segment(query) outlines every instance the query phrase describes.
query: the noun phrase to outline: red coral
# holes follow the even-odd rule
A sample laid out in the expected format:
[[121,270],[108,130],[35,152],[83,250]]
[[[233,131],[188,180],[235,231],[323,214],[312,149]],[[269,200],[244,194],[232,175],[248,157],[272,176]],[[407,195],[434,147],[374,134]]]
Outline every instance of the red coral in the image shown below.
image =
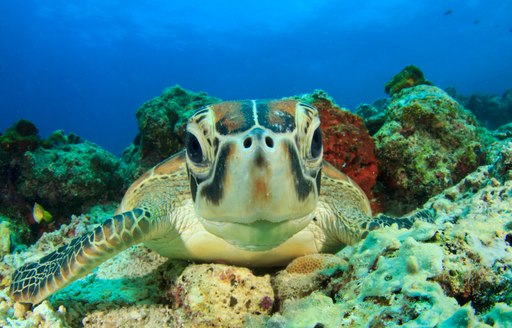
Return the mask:
[[[323,133],[324,158],[338,169],[354,180],[363,190],[371,201],[374,199],[372,190],[375,186],[378,173],[378,163],[374,151],[374,143],[366,127],[362,118],[348,111],[343,110],[334,104],[329,99],[323,98],[316,98],[312,103],[319,111]],[[372,206],[373,210],[378,212],[380,207],[376,202],[372,201]]]

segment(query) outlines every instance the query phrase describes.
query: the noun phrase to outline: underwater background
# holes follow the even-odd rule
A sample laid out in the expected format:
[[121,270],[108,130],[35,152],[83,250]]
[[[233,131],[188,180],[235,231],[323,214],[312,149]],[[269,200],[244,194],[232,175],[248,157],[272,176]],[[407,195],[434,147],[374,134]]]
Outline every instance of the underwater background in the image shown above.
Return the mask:
[[[24,1],[0,1],[0,327],[476,327],[512,327],[512,1],[275,1]],[[392,225],[368,232],[366,237],[331,254],[312,254],[297,258],[286,266],[273,268],[248,268],[219,263],[196,263],[164,258],[140,243],[105,261],[89,274],[36,304],[17,302],[9,290],[15,269],[34,261],[85,234],[112,217],[127,188],[148,169],[184,148],[186,122],[196,109],[226,99],[293,98],[317,108],[321,121],[324,159],[355,181],[366,195],[379,223],[396,216],[416,221],[408,230]]]
[[12,1],[0,1],[0,76],[0,132],[22,117],[34,121],[44,138],[57,129],[76,133],[118,155],[138,132],[133,113],[142,103],[158,95],[166,87],[178,84],[190,90],[204,91],[223,99],[277,98],[323,88],[340,104],[351,109],[363,102],[371,102],[385,95],[382,85],[405,65],[416,64],[440,87],[454,86],[461,94],[480,93],[502,94],[512,83],[512,2],[504,0],[472,1],[377,1],[278,1],[266,0],[254,2],[222,0],[210,1],[111,1],[56,1],[26,0],[22,4]]

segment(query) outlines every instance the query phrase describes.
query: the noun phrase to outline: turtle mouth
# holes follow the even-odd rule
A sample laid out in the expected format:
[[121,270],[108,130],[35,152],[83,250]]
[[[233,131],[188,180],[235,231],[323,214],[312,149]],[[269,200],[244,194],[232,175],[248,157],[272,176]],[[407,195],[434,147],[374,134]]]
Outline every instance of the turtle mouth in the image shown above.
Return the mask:
[[201,219],[201,222],[207,231],[233,245],[241,249],[251,251],[265,251],[270,250],[279,246],[298,232],[305,228],[311,221],[310,215],[305,217],[297,218],[279,222],[273,222],[266,220],[258,220],[251,223],[244,223],[220,221]]

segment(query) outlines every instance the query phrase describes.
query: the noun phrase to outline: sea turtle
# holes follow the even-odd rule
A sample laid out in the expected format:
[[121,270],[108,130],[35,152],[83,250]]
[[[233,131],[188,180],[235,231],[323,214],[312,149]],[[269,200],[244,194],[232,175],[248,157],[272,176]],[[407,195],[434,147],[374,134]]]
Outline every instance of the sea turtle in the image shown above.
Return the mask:
[[89,233],[76,238],[38,261],[21,266],[13,275],[10,291],[14,299],[21,302],[38,303],[56,291],[87,273],[104,261],[130,246],[141,243],[168,258],[227,263],[246,266],[273,266],[282,265],[301,255],[322,252],[334,252],[365,237],[370,230],[396,222],[401,226],[410,227],[412,220],[384,217],[372,218],[370,204],[364,193],[352,180],[323,160],[322,135],[318,111],[313,107],[295,100],[248,100],[217,103],[199,110],[191,117],[186,128],[186,149],[159,164],[135,181],[127,191],[115,215]]

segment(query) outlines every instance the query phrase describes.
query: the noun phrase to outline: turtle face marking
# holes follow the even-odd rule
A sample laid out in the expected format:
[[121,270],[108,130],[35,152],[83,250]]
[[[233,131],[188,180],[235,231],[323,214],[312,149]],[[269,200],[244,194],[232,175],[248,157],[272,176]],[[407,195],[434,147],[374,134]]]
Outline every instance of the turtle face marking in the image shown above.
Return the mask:
[[317,109],[294,100],[277,100],[273,101],[247,101],[225,102],[209,106],[198,111],[191,117],[187,126],[187,162],[195,208],[206,230],[241,248],[256,250],[270,249],[285,241],[308,224],[317,205],[322,157],[322,147],[320,125]]

